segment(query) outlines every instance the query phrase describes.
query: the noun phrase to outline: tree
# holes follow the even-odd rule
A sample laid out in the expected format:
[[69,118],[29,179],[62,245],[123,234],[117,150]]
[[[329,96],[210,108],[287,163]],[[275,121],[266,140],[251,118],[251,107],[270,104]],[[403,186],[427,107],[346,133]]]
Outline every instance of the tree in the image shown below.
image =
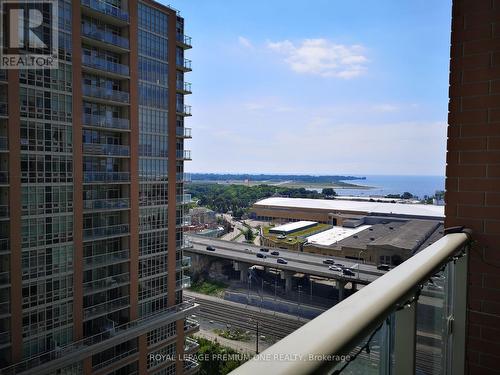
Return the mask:
[[401,196],[402,199],[409,199],[413,198],[413,194],[412,194],[408,192],[404,192]]
[[326,196],[336,196],[337,194],[333,188],[323,188],[322,190],[322,194]]

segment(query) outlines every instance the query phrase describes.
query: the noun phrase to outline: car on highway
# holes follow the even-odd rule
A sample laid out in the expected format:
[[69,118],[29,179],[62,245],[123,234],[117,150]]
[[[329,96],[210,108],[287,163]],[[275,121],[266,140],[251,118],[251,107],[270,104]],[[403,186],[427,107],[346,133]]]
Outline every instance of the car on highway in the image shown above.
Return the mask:
[[279,251],[273,251],[272,250],[271,255],[278,256],[279,256],[280,252],[279,254]]
[[283,264],[287,264],[288,263],[285,259],[281,258],[278,258],[277,261],[277,263]]
[[389,265],[385,264],[379,264],[377,267],[378,270],[384,271],[388,271],[392,268]]
[[350,276],[355,276],[355,273],[351,270],[347,268],[343,268],[342,271],[343,275]]
[[339,267],[335,265],[332,265],[328,267],[329,270],[338,272],[342,272],[342,268]]
[[266,255],[261,253],[257,253],[256,256],[259,258],[266,258],[267,256]]
[[336,263],[337,266],[341,268],[344,268],[345,266],[345,265],[340,263]]
[[260,248],[260,251],[263,252],[269,252],[269,249],[265,248]]
[[210,245],[206,247],[206,250],[211,251],[215,251],[216,250],[215,247],[214,247]]
[[332,259],[325,259],[324,261],[323,259],[323,264],[331,265],[335,264],[334,260]]

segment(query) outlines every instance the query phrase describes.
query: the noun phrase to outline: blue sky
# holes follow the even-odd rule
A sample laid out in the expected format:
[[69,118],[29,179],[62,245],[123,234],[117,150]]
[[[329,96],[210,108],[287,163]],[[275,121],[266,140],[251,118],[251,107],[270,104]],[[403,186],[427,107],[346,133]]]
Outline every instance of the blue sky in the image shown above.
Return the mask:
[[286,1],[172,0],[170,4],[181,11],[186,20],[186,34],[193,37],[193,47],[185,56],[193,61],[193,72],[186,75],[186,80],[193,83],[193,95],[186,96],[186,103],[193,105],[193,117],[186,120],[186,126],[193,128],[193,139],[185,147],[193,150],[193,160],[186,169],[193,172],[302,173],[313,174],[405,174],[444,175],[446,140],[451,1],[413,0],[346,0]]

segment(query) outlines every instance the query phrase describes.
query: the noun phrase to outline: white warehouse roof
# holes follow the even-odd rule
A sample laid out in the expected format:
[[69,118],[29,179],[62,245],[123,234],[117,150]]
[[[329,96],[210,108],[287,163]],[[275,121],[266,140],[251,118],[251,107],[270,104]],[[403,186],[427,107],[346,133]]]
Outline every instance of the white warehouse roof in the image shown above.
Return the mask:
[[329,210],[333,212],[338,211],[346,211],[372,214],[420,216],[425,217],[444,218],[444,206],[416,204],[389,203],[336,200],[297,198],[270,197],[262,200],[255,203],[254,206],[263,208],[267,206],[288,208],[292,209],[295,208],[300,209],[302,208],[324,210]]
[[302,228],[310,226],[317,224],[317,222],[313,221],[299,221],[297,222],[293,222],[289,223],[279,226],[271,228],[274,232],[280,231],[285,232],[291,232],[296,231]]

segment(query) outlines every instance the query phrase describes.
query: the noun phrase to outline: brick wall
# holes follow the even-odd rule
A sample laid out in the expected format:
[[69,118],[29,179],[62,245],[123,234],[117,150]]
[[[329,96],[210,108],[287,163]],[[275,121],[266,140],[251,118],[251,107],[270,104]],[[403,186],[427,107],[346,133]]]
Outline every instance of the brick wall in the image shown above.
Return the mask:
[[473,229],[476,242],[469,261],[468,319],[468,331],[466,369],[468,374],[487,374],[500,373],[500,0],[454,0],[452,14],[448,142],[446,191],[446,226],[464,225]]

